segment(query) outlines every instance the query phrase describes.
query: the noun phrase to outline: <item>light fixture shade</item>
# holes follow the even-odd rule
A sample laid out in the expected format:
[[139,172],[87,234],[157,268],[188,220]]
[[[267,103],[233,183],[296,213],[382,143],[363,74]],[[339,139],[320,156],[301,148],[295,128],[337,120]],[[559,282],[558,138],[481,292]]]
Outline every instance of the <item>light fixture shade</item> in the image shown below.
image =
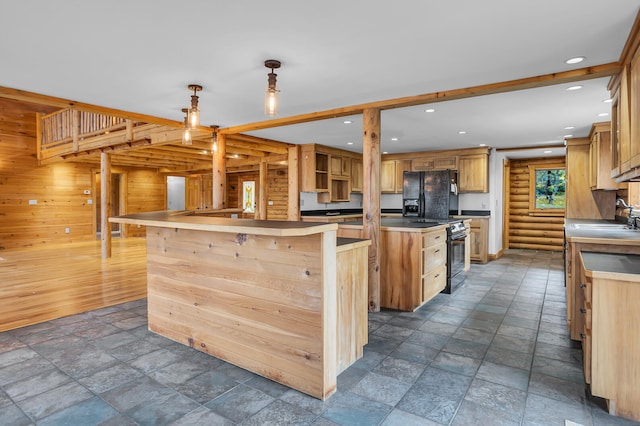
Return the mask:
[[200,110],[198,106],[191,106],[188,111],[188,127],[191,129],[195,129],[199,127],[200,125]]
[[278,96],[278,91],[274,88],[267,88],[265,95],[265,105],[264,112],[266,116],[274,116],[278,115],[278,107],[279,103]]
[[182,138],[182,144],[185,145],[192,145],[192,138],[191,131],[188,127],[184,129],[184,130]]

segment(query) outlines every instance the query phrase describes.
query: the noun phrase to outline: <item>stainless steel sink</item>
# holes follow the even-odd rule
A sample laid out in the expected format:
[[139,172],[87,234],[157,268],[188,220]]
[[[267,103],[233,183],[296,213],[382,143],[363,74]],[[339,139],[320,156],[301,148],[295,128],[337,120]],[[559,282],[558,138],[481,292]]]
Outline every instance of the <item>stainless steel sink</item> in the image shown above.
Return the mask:
[[621,230],[634,231],[634,229],[629,228],[626,224],[618,223],[598,223],[596,224],[574,224],[570,225],[575,229],[592,230],[617,230],[615,231]]

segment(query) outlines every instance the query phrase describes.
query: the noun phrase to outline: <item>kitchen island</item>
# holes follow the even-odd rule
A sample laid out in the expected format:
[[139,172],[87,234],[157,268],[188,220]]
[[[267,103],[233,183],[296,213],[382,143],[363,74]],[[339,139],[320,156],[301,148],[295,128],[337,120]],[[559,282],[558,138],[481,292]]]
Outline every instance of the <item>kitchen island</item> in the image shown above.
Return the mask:
[[115,217],[110,222],[147,226],[147,274],[149,330],[321,399],[325,399],[336,390],[337,374],[362,355],[362,346],[367,343],[367,260],[368,240],[336,240],[336,224],[253,220],[204,217],[187,211],[163,211]]
[[[426,303],[446,288],[447,280],[447,221],[425,223],[415,219],[399,218],[382,218],[380,229],[380,307],[408,311],[413,311]],[[338,235],[342,237],[363,237],[363,226],[361,221],[339,223]],[[468,250],[465,255],[468,260]]]

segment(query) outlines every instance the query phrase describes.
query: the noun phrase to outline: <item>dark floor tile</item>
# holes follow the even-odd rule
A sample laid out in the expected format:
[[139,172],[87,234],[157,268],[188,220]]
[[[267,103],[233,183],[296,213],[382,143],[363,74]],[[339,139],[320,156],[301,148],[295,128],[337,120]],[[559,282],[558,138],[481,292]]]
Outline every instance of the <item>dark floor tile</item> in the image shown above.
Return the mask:
[[79,331],[77,331],[73,334],[76,336],[82,337],[88,340],[96,340],[103,337],[117,333],[122,331],[122,330],[110,324],[99,324],[94,327]]
[[504,318],[504,314],[488,312],[480,310],[475,310],[469,314],[468,318],[472,318],[474,319],[496,323],[498,326],[502,322]]
[[5,392],[15,401],[20,401],[45,392],[72,381],[71,377],[56,369],[51,369],[23,380],[4,386]]
[[166,349],[161,349],[144,355],[130,361],[129,364],[133,367],[145,373],[149,373],[168,365],[181,359],[180,357],[171,352]]
[[118,363],[91,375],[78,379],[78,381],[93,392],[97,394],[103,393],[120,386],[130,381],[143,377],[142,373],[122,363]]
[[[290,388],[285,394],[281,395],[279,399],[286,402],[300,407],[317,415],[322,414],[328,407],[329,402],[333,399],[330,397],[327,401],[323,401]],[[340,388],[340,392],[344,392],[345,390]]]
[[508,386],[526,392],[528,387],[529,373],[528,371],[486,361],[484,361],[480,366],[477,373],[476,378],[506,386]]
[[461,327],[454,333],[453,338],[471,341],[476,343],[485,344],[489,345],[494,337],[494,333],[490,332],[486,332],[464,327]]
[[388,323],[378,328],[372,335],[376,336],[390,339],[403,340],[410,336],[415,331],[414,329],[395,326]]
[[[368,343],[365,347],[366,349],[381,353],[387,355],[397,348],[401,341],[389,339],[374,334],[369,336]],[[418,333],[417,331],[413,334]],[[409,338],[413,337],[413,335]]]
[[117,347],[123,345],[133,343],[139,339],[130,333],[126,331],[120,331],[122,332],[107,335],[96,340],[91,341],[93,345],[102,350],[112,350]]
[[551,323],[544,321],[540,321],[539,331],[569,336],[569,330],[566,324],[559,324]]
[[412,387],[398,404],[396,407],[402,410],[443,424],[449,424],[453,417],[459,405],[471,382],[471,378],[463,375],[453,373],[435,368],[429,367]]
[[507,313],[508,316],[512,316],[522,318],[538,321],[539,321],[541,317],[541,312],[523,310],[518,308],[510,307]]
[[530,370],[531,368],[533,358],[533,354],[529,353],[519,352],[497,347],[498,346],[493,346],[486,352],[485,360],[495,364],[499,364],[525,370]]
[[536,426],[565,425],[565,420],[569,420],[584,426],[592,426],[592,420],[589,405],[571,404],[540,396],[529,392],[527,399],[524,418],[522,424],[528,426]]
[[419,329],[420,331],[447,336],[447,337],[453,335],[458,328],[458,325],[447,324],[428,320],[423,323]]
[[256,389],[243,385],[239,385],[223,395],[204,405],[218,414],[230,419],[235,422],[240,422],[252,416],[271,403],[275,399]]
[[365,346],[362,357],[353,364],[351,365],[357,368],[365,370],[371,370],[377,366],[387,355],[377,352],[370,350]]
[[23,412],[16,404],[12,404],[7,406],[0,408],[0,424],[9,426],[22,426],[33,425],[33,422]]
[[66,408],[47,417],[38,422],[38,426],[79,425],[87,426],[96,425],[101,425],[105,422],[118,417],[119,412],[98,397],[94,397]]
[[165,400],[176,394],[175,391],[145,376],[135,379],[120,386],[109,390],[99,395],[108,403],[121,412],[127,412],[134,409],[139,406],[144,405],[158,399]]
[[254,426],[273,425],[310,424],[316,417],[316,415],[299,407],[280,400],[275,400],[256,414],[242,422],[242,426],[256,425]]
[[587,404],[586,389],[586,385],[573,382],[534,372],[531,376],[529,384],[529,392],[533,393],[563,402],[582,404]]
[[533,353],[535,345],[534,341],[503,335],[496,335],[491,343],[491,347],[501,348],[525,353]]
[[201,404],[209,402],[239,385],[239,383],[231,378],[217,371],[208,371],[200,375],[194,377],[181,383],[172,383],[170,386],[182,394]]
[[486,353],[489,346],[487,344],[477,343],[472,341],[459,339],[455,338],[451,338],[446,343],[442,350],[446,352],[469,357],[482,359]]
[[[47,360],[39,356],[38,357],[25,359],[24,361],[12,364],[0,369],[0,386],[3,386],[12,383],[55,369],[56,367]],[[19,349],[11,352],[23,351],[23,349]],[[33,351],[29,350],[24,353],[29,353]]]
[[130,361],[143,355],[148,354],[157,350],[162,349],[162,345],[154,343],[152,339],[144,338],[106,350],[110,354],[121,361]]
[[168,395],[160,395],[146,402],[127,411],[126,414],[136,421],[140,425],[158,426],[169,425],[183,416],[199,407],[197,403],[190,399],[178,393]]
[[277,398],[284,394],[284,393],[290,388],[281,384],[260,376],[257,376],[252,379],[244,383],[245,384],[259,390],[272,397]]
[[581,365],[577,365],[573,363],[538,356],[534,356],[532,371],[570,381],[579,384],[584,384],[584,379],[583,371]]
[[565,347],[570,349],[573,345],[573,344],[568,334],[567,335],[563,335],[546,332],[540,331],[537,337],[537,341],[540,342],[552,345]]
[[391,356],[389,356],[382,361],[376,368],[372,370],[375,373],[385,376],[394,378],[404,383],[412,384],[422,373],[426,367],[423,363],[409,361]]
[[36,420],[40,420],[54,413],[83,401],[87,400],[95,396],[85,388],[75,382],[70,382],[59,387],[23,400],[18,403],[20,407],[27,415]]
[[508,419],[508,421],[519,423],[524,413],[527,395],[526,391],[517,390],[510,387],[486,381],[476,378],[472,383],[465,397],[465,402],[471,402],[497,415],[498,418]]
[[498,328],[497,334],[502,335],[510,336],[514,337],[528,340],[535,341],[537,333],[537,330],[533,329],[525,328],[509,325],[503,324]]
[[475,310],[483,312],[487,312],[490,313],[503,315],[507,313],[508,307],[503,306],[499,306],[481,303],[476,306]]
[[441,351],[430,365],[430,367],[434,367],[455,373],[473,377],[482,361],[478,359]]
[[468,318],[463,322],[462,327],[481,331],[489,333],[496,334],[495,333],[499,327],[499,323],[472,318]]
[[390,406],[352,393],[346,392],[343,393],[339,392],[333,396],[328,408],[322,415],[322,417],[337,424],[344,425],[359,425],[366,426],[378,424],[384,419],[391,410]]
[[513,326],[530,329],[534,330],[538,330],[539,326],[539,322],[538,320],[522,318],[509,315],[505,315],[502,325],[506,325]]
[[497,410],[480,405],[465,399],[462,403],[451,425],[456,426],[482,425],[501,426],[518,426],[520,421],[512,421],[509,415]]
[[376,401],[391,406],[395,406],[410,388],[413,382],[397,379],[389,375],[382,375],[374,372],[370,372],[349,391],[370,400]]
[[21,341],[16,337],[7,332],[3,333],[0,333],[0,354],[11,351],[17,349],[26,347],[26,344]]
[[397,316],[389,320],[387,324],[394,326],[400,327],[406,329],[411,329],[415,330],[421,328],[419,327],[425,323],[425,319],[421,318],[405,317],[401,316]]
[[440,349],[447,343],[448,337],[442,335],[426,332],[419,331],[415,331],[405,342],[417,345],[430,347],[436,349]]
[[55,353],[50,356],[51,361],[60,369],[75,379],[91,375],[110,366],[117,364],[119,361],[110,355],[100,350],[90,347],[84,349],[80,348],[73,348]]
[[192,378],[204,373],[209,370],[206,366],[183,359],[179,359],[178,361],[168,365],[149,374],[150,377],[159,382],[169,386],[178,385],[184,383]]
[[441,426],[441,424],[419,416],[401,410],[396,408],[391,411],[391,412],[385,419],[381,424],[381,426],[405,426],[409,425],[414,426]]
[[427,364],[437,356],[439,349],[432,348],[428,346],[414,344],[407,342],[402,342],[390,355],[390,356],[412,362]]
[[638,426],[640,422],[635,421],[611,415],[605,410],[599,407],[593,407],[592,412],[593,426]]
[[242,383],[246,382],[257,376],[256,374],[249,371],[226,362],[223,362],[221,365],[215,368],[215,371],[223,374],[231,378],[237,382]]
[[442,312],[437,312],[429,318],[431,321],[438,322],[446,324],[455,325],[460,325],[467,317],[464,315],[455,314]]

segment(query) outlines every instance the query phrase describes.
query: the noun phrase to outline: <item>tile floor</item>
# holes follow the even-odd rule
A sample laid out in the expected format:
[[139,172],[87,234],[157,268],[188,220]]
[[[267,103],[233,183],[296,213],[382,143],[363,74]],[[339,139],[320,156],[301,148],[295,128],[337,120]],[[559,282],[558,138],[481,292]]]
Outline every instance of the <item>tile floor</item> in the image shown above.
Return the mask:
[[364,357],[338,377],[338,391],[325,403],[147,331],[145,300],[102,309],[0,334],[0,425],[233,425],[299,424],[344,425],[564,425],[566,419],[582,425],[626,425],[635,423],[609,416],[602,407],[602,400],[587,398],[582,373],[580,348],[567,337],[561,253],[510,250],[500,259],[485,265],[473,265],[464,284],[452,295],[440,295],[414,313],[386,311],[369,315],[370,336]]

